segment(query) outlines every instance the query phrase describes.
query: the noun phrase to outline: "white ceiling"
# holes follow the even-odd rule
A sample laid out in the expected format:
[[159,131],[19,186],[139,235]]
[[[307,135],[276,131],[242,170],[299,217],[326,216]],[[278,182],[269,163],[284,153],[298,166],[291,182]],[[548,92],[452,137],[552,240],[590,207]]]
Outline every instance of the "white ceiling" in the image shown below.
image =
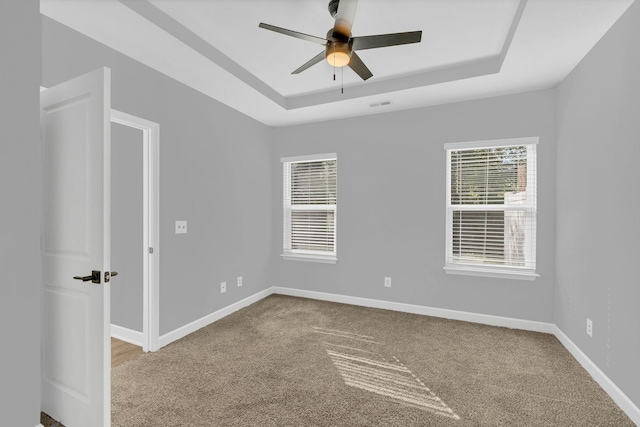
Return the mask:
[[[327,0],[40,0],[42,13],[183,83],[267,125],[275,127],[433,105],[554,87],[571,71],[630,5],[632,0],[359,0],[352,32],[354,36],[422,30],[422,43],[361,51],[359,55],[375,76],[364,82],[348,68],[337,70],[335,82],[332,67],[324,61],[297,75],[290,73],[322,50],[322,46],[258,28],[261,22],[321,37],[334,25],[327,8]],[[392,101],[388,106],[369,106],[380,101]],[[344,78],[344,95],[339,89]]]

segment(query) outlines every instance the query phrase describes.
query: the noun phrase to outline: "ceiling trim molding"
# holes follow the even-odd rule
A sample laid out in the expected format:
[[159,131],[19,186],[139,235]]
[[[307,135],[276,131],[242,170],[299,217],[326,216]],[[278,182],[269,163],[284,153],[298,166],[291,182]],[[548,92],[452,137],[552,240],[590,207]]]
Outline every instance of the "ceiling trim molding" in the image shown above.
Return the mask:
[[518,7],[506,38],[501,51],[500,56],[500,66],[501,68],[503,64],[510,47],[512,41],[517,29],[526,6],[528,0],[520,0]]
[[314,93],[285,97],[179,22],[146,0],[118,0],[132,10],[237,78],[286,110],[291,110],[392,92],[499,73],[525,8],[527,0],[520,0],[519,4],[502,47],[500,54],[483,59],[396,77],[346,87],[343,94],[332,88]]
[[335,89],[310,94],[286,97],[286,109],[288,110],[341,101],[409,89],[492,74],[499,73],[501,65],[498,55],[487,58],[420,73],[382,80],[367,82],[366,84],[346,87],[343,93]]
[[170,34],[190,48],[199,53],[226,71],[257,91],[282,107],[286,109],[286,102],[285,97],[251,73],[206,41],[170,16],[146,0],[118,0],[124,5],[166,32]]

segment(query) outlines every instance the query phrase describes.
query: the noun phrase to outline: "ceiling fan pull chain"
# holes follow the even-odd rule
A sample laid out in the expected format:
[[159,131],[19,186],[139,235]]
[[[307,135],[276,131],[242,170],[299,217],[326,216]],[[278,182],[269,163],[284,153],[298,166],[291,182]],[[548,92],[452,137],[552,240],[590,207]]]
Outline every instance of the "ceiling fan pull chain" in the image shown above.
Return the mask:
[[[335,82],[336,78],[336,73],[335,69],[336,71],[335,61],[335,57],[334,55],[333,61],[333,70],[334,70],[333,75],[333,79]],[[333,45],[334,54],[335,54],[335,45]]]
[[341,76],[341,94],[344,94],[344,67],[342,67]]

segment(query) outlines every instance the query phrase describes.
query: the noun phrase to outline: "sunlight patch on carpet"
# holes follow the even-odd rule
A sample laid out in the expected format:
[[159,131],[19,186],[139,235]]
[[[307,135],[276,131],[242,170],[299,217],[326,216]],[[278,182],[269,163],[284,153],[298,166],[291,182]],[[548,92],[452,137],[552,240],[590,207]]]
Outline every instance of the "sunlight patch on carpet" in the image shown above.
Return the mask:
[[368,343],[377,344],[379,342],[373,341],[373,337],[351,333],[350,332],[340,331],[337,330],[314,327],[314,333],[320,333],[337,337],[342,338],[351,339]]
[[383,396],[402,405],[458,420],[461,418],[456,414],[415,375],[394,356],[390,359],[385,360],[379,352],[363,348],[372,344],[379,344],[374,337],[348,332],[314,327],[314,332],[331,336],[340,342],[322,342],[327,346],[326,351],[346,385]]

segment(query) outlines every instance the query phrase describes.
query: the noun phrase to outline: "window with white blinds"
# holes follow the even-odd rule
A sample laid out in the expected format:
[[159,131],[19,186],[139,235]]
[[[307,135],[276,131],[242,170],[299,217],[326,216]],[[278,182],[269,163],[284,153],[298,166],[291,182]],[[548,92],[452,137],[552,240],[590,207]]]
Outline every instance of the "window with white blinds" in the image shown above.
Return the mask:
[[288,259],[296,259],[334,263],[336,260],[337,168],[337,157],[334,153],[321,155],[287,158],[281,159],[283,166],[284,200],[283,249],[283,258]]
[[447,158],[446,255],[445,270],[449,273],[521,278],[532,280],[536,278],[536,198],[537,194],[536,177],[536,146],[538,137],[491,141],[445,144]]

